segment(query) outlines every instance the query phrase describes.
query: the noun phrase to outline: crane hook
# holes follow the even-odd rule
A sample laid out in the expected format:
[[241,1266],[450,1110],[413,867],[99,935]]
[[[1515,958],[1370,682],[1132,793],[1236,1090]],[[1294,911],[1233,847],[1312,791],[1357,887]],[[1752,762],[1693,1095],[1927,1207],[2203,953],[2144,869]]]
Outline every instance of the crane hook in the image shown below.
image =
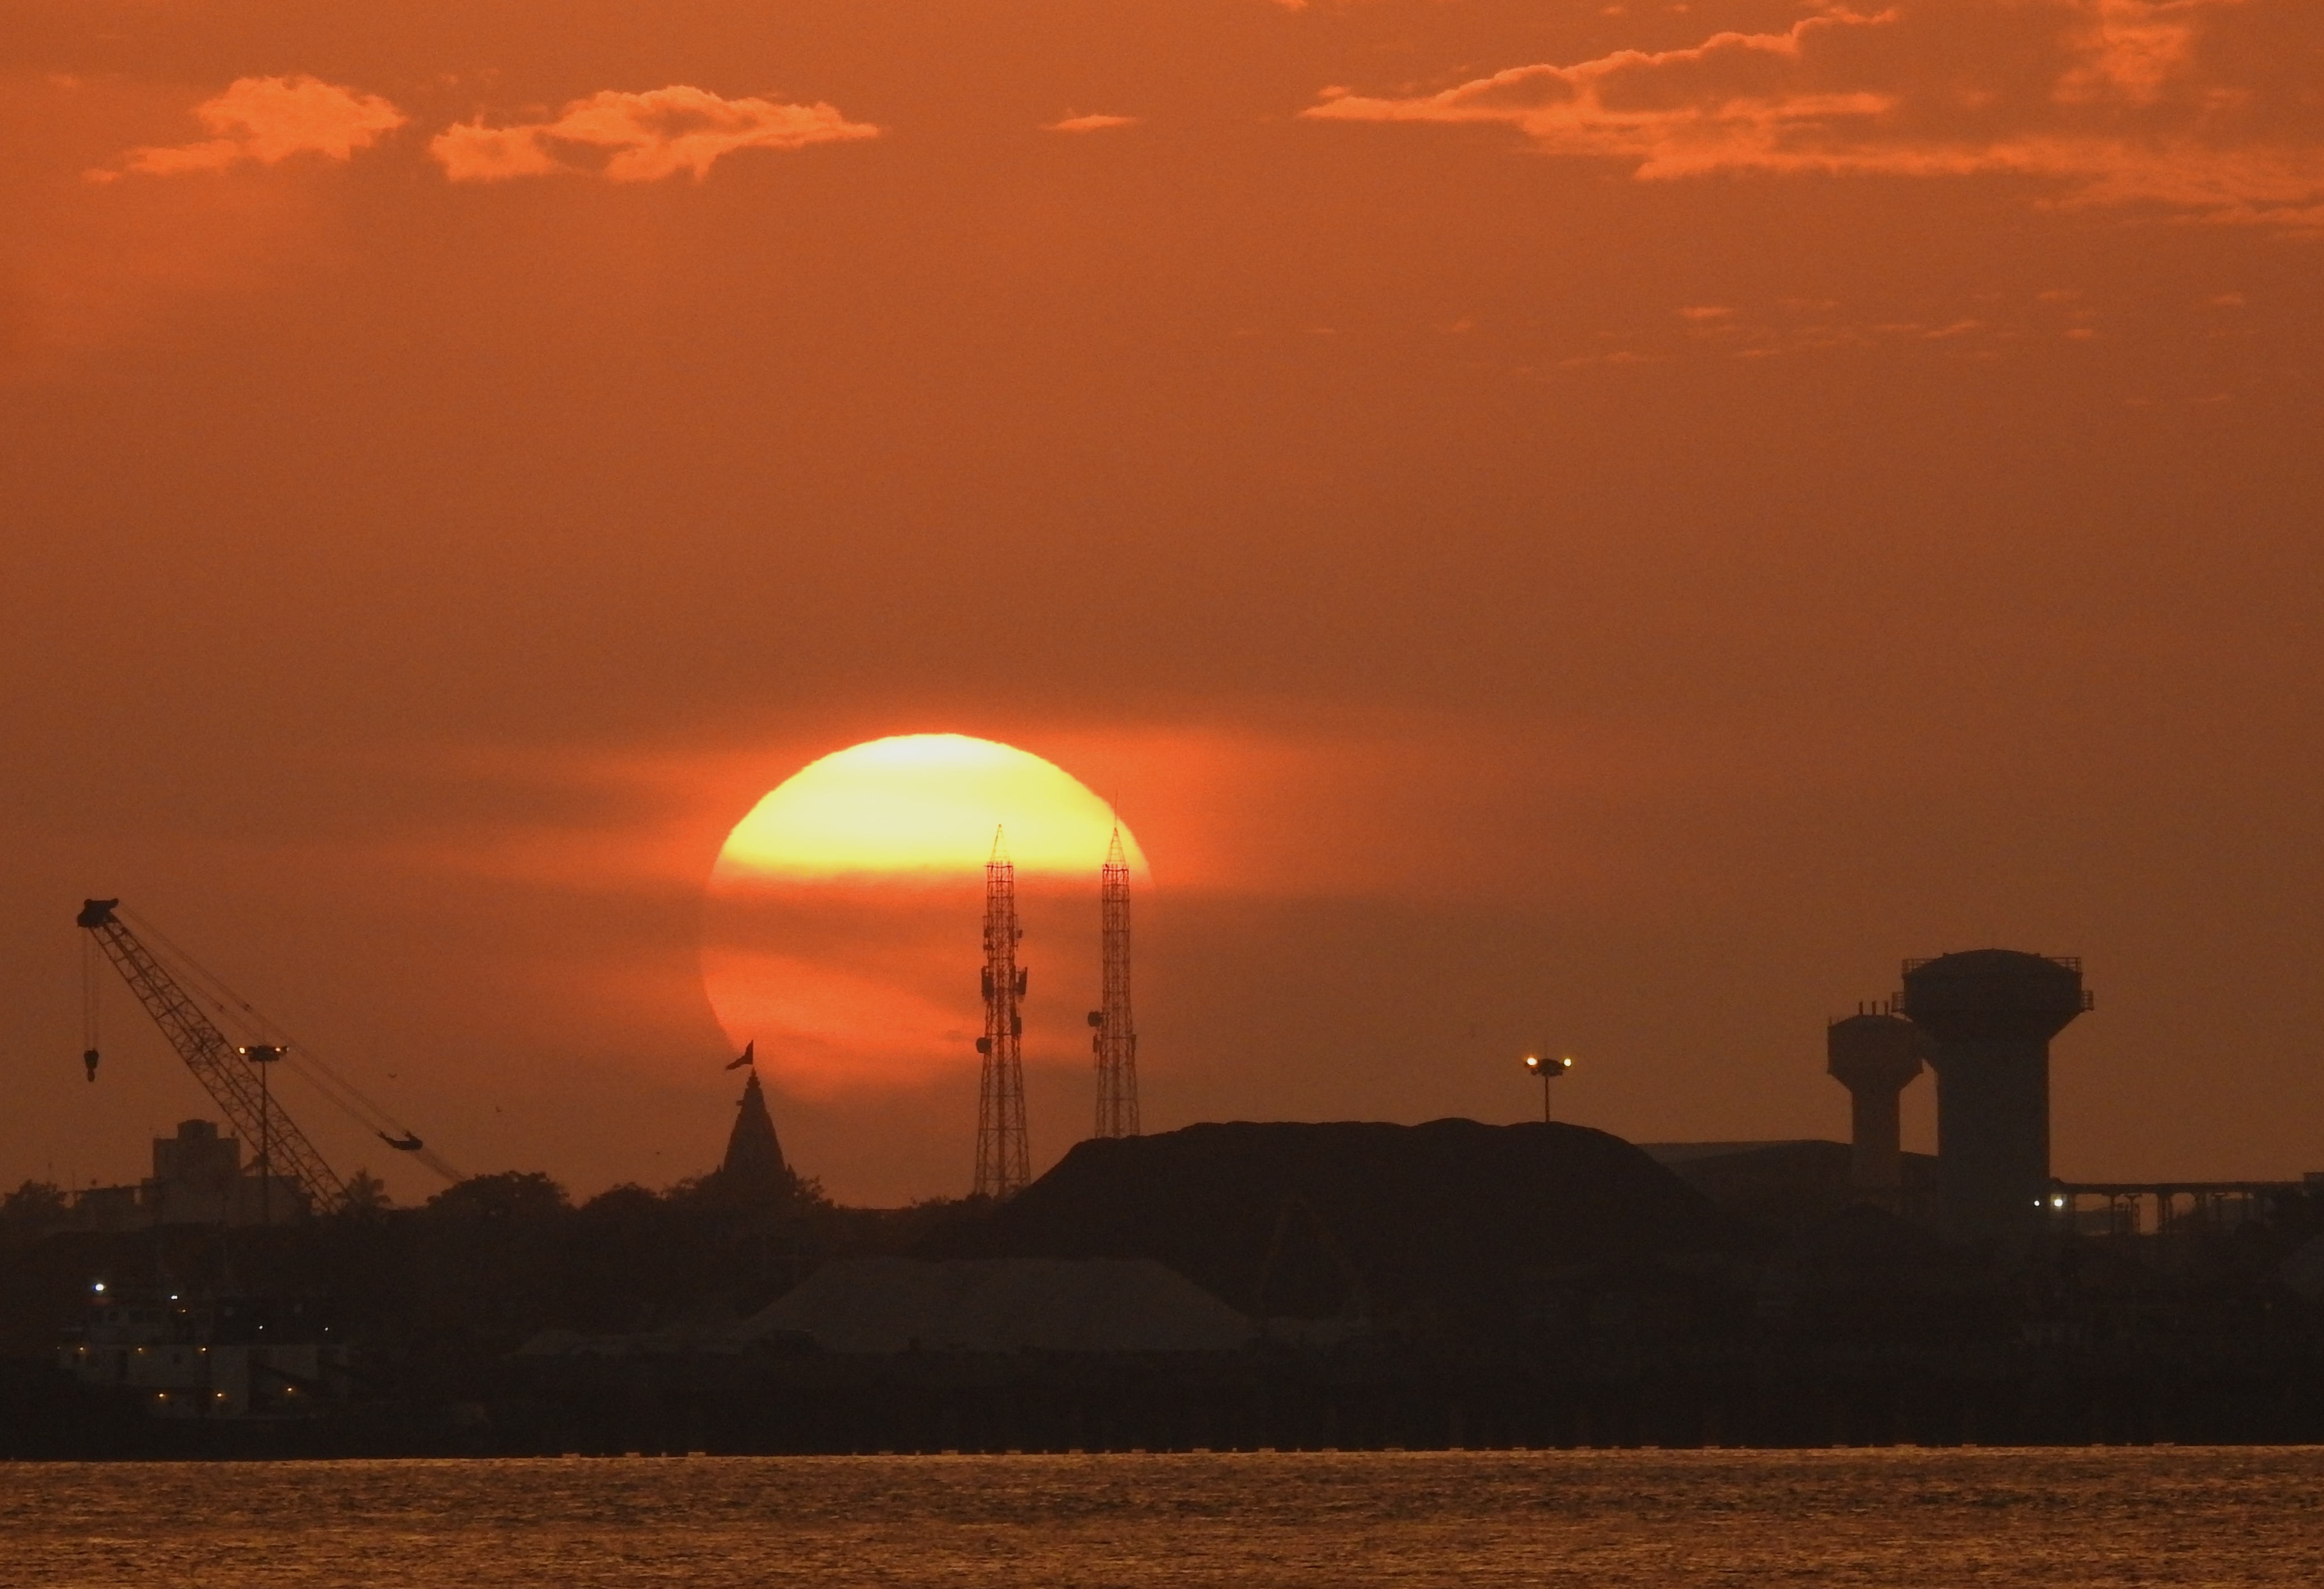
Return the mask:
[[80,942],[81,984],[85,1050],[82,1056],[88,1083],[96,1080],[99,1061],[99,1003],[97,966],[99,951],[93,928],[110,919],[110,910],[118,901],[87,901],[78,921],[81,926],[93,929]]

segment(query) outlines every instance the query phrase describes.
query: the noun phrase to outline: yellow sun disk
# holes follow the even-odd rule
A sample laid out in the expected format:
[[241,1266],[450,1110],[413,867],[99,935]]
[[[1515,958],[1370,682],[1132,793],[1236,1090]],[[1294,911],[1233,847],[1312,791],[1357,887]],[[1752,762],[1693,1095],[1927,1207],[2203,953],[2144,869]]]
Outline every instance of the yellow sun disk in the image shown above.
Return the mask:
[[[1020,871],[1094,874],[1116,821],[1111,807],[1072,776],[1038,756],[1000,743],[957,735],[913,735],[867,742],[815,761],[770,794],[733,830],[719,857],[714,882],[799,880],[899,873],[954,873],[983,864],[997,824],[1006,826],[1010,856]],[[1145,869],[1133,836],[1122,834],[1134,869]]]
[[[715,1017],[736,1047],[755,1041],[761,1074],[794,1097],[825,1098],[857,1090],[912,1090],[978,1066],[973,1042],[983,1017],[975,986],[984,866],[999,823],[1019,871],[1019,902],[1039,992],[1026,1015],[1028,1063],[1087,1065],[1086,1001],[1071,990],[1082,960],[1094,961],[1098,872],[1116,824],[1111,807],[1072,776],[1040,758],[1002,744],[953,735],[921,735],[862,743],[811,764],[770,793],[731,832],[708,884],[702,951],[703,983]],[[1122,831],[1123,847],[1141,881],[1145,868],[1133,834]]]

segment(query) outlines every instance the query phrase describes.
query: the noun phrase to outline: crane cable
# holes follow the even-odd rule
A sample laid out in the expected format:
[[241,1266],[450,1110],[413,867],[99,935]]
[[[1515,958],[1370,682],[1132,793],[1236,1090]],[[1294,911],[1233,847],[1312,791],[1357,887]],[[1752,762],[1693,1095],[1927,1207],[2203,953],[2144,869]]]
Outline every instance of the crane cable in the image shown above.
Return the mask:
[[[392,1147],[419,1161],[450,1184],[466,1178],[386,1109],[325,1062],[318,1053],[256,1008],[143,916],[116,908],[116,913],[142,937],[167,952],[183,980],[219,1015],[284,1052],[283,1065],[341,1111]],[[92,966],[88,975],[88,1021],[93,1033],[95,1019],[95,978]],[[92,934],[85,949],[85,956],[97,951]]]
[[100,952],[94,934],[83,933],[81,947],[81,969],[84,1049],[82,1057],[88,1082],[95,1082],[100,1055],[99,1031],[99,988],[98,962]]

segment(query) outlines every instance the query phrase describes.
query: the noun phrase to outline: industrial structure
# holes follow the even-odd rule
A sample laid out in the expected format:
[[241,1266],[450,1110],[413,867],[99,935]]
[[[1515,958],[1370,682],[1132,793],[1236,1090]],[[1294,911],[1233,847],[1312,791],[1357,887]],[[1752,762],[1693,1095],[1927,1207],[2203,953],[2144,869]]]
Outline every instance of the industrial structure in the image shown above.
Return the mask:
[[[1645,1150],[1722,1205],[1771,1224],[1830,1216],[1844,1202],[1874,1205],[1950,1238],[2022,1249],[2035,1239],[2098,1238],[2138,1248],[2142,1261],[2170,1271],[2214,1237],[2270,1220],[2286,1198],[2324,1194],[2324,1171],[2300,1180],[2068,1181],[2051,1175],[2048,1041],[2094,1004],[2077,959],[1987,949],[1904,962],[1904,992],[1827,1024],[1828,1072],[1851,1093],[1852,1142],[1647,1144]],[[1939,1152],[1933,1156],[1900,1151],[1900,1098],[1926,1063],[1936,1071]],[[2324,1295],[2324,1258],[2319,1258],[2318,1287]]]
[[1856,1015],[1830,1024],[1827,1033],[1828,1072],[1850,1093],[1852,1119],[1850,1181],[1859,1198],[1901,1214],[1904,1180],[1901,1138],[1901,1093],[1923,1071],[1922,1036],[1911,1022],[1885,1007],[1860,1007]]
[[[390,1147],[415,1157],[451,1183],[461,1176],[416,1136],[310,1052],[295,1053],[287,1035],[144,922],[134,932],[115,899],[88,899],[75,921],[87,933],[83,974],[86,1045],[82,1058],[90,1081],[96,1081],[101,1058],[97,1032],[96,958],[109,960],[228,1122],[257,1153],[254,1169],[259,1223],[273,1223],[271,1205],[276,1186],[287,1188],[294,1205],[325,1212],[344,1205],[348,1189],[273,1094],[269,1072],[283,1063]],[[249,1029],[254,1040],[237,1044],[217,1024],[221,1018]],[[164,1178],[157,1144],[157,1180]]]
[[166,1420],[290,1420],[317,1418],[350,1392],[349,1349],[298,1300],[124,1292],[101,1281],[90,1287],[85,1318],[58,1350],[58,1365],[83,1384],[126,1392],[148,1417]]
[[1101,875],[1102,982],[1100,1007],[1089,1014],[1097,1083],[1094,1135],[1101,1137],[1134,1137],[1140,1134],[1136,1059],[1137,1038],[1131,1009],[1130,868],[1118,824],[1113,831]]
[[2264,1221],[2277,1199],[2288,1193],[2314,1193],[2324,1189],[2324,1175],[2311,1173],[2301,1181],[2278,1180],[2113,1182],[2054,1182],[2052,1187],[2048,1211],[2051,1226],[2081,1235],[2153,1239],[2158,1246],[2192,1234],[2227,1231]]
[[975,1043],[982,1059],[973,1195],[1002,1200],[1023,1189],[1030,1181],[1021,1060],[1022,1015],[1020,1002],[1027,993],[1028,975],[1015,963],[1022,932],[1018,921],[1014,868],[1006,849],[1004,833],[998,828],[985,869],[984,962],[981,983],[984,1011],[984,1033]]
[[1899,1009],[1931,1041],[1929,1052],[1937,1078],[1939,1174],[1943,1229],[1955,1239],[2023,1240],[2040,1229],[2051,1208],[2049,1041],[2092,1004],[2078,960],[2003,950],[1979,950],[1904,962]]

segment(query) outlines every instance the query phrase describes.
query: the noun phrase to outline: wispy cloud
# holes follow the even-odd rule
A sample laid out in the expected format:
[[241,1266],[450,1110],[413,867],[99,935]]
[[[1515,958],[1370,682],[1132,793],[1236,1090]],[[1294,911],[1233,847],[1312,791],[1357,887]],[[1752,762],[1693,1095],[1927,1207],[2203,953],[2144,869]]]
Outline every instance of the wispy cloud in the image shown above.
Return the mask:
[[130,151],[118,165],[88,171],[92,179],[113,180],[125,174],[171,175],[217,171],[246,161],[271,165],[306,152],[343,161],[410,119],[390,101],[306,76],[238,78],[219,95],[197,106],[193,114],[211,136],[182,145],[143,147]]
[[610,90],[571,103],[554,119],[489,126],[484,118],[451,126],[429,142],[429,151],[453,181],[488,181],[565,173],[595,174],[612,181],[652,181],[685,171],[700,182],[719,158],[746,149],[791,150],[818,143],[877,136],[878,127],[849,121],[829,104],[782,104],[758,97],[729,98],[690,86],[675,85],[641,93]]
[[1504,124],[1549,153],[1623,161],[1644,181],[1741,171],[1939,177],[2003,173],[2053,180],[2068,203],[2163,205],[2210,219],[2324,228],[2324,106],[2270,62],[2313,51],[2313,19],[2296,0],[1917,0],[1875,13],[1826,8],[1779,32],[1720,32],[1687,50],[1618,51],[1577,64],[1519,66],[1428,95],[1370,96],[1337,89],[1302,114],[1316,120]]
[[1127,115],[1098,114],[1071,115],[1053,123],[1044,124],[1042,130],[1054,133],[1084,133],[1137,125],[1140,118]]

